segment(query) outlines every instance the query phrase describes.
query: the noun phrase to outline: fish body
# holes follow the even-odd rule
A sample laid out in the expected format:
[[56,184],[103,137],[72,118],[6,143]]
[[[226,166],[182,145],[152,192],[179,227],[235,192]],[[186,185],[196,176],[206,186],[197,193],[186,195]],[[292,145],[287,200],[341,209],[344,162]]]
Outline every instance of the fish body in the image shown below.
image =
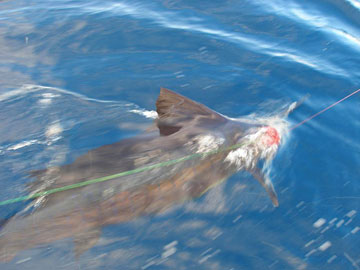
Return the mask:
[[[61,239],[73,237],[75,245],[75,253],[78,256],[97,243],[102,226],[129,221],[140,216],[160,213],[175,204],[200,196],[212,187],[238,171],[243,170],[249,171],[260,184],[266,189],[274,206],[278,206],[277,196],[270,180],[257,165],[262,158],[266,163],[272,160],[282,139],[284,131],[285,121],[280,119],[281,125],[269,126],[265,121],[250,121],[243,119],[230,119],[200,104],[169,90],[162,88],[156,104],[158,116],[153,127],[143,134],[94,149],[79,157],[71,164],[30,172],[36,180],[29,185],[30,192],[37,192],[64,186],[156,164],[165,164],[151,169],[106,181],[52,194],[33,201],[34,210],[29,213],[16,215],[5,224],[0,232],[0,260],[5,261],[11,260],[17,252]],[[170,161],[196,154],[194,158],[185,159],[181,162],[165,165]]]

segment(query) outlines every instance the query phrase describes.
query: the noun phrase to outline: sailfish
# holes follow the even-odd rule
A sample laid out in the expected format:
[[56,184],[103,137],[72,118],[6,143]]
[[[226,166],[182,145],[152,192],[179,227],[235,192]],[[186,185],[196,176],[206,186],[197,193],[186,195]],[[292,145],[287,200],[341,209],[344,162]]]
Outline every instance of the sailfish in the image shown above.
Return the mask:
[[[203,105],[163,87],[156,102],[157,118],[152,126],[142,134],[91,150],[80,156],[72,163],[30,172],[30,176],[37,179],[29,184],[29,192],[37,192],[48,189],[52,189],[135,169],[150,166],[149,170],[115,178],[111,180],[58,192],[32,200],[30,210],[16,214],[3,225],[0,232],[0,261],[11,261],[19,251],[46,244],[65,238],[73,238],[75,255],[78,256],[96,244],[103,226],[130,221],[140,216],[160,213],[174,205],[200,196],[213,187],[238,171],[248,171],[265,189],[275,207],[279,205],[277,196],[266,169],[275,155],[286,131],[287,123],[283,117],[276,117],[271,121],[265,118],[254,119],[242,118],[232,119],[214,111]],[[151,166],[195,154],[199,155],[165,166]],[[265,167],[260,168],[259,163]]]

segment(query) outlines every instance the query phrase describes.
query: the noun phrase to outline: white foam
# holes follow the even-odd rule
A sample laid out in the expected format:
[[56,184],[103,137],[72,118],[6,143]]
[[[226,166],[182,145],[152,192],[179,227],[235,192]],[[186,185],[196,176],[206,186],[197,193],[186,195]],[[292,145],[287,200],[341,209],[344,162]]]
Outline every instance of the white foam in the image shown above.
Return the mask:
[[232,222],[235,223],[240,219],[242,218],[242,215],[237,216]]
[[200,135],[195,137],[194,140],[197,148],[196,151],[198,153],[204,153],[216,150],[225,142],[224,138],[211,135],[207,134],[209,135]]
[[130,112],[144,116],[147,118],[154,119],[156,119],[158,116],[157,112],[152,110],[138,109],[133,109],[128,111]]
[[161,257],[164,258],[162,259],[167,258],[171,256],[176,253],[176,250],[178,250],[174,247],[171,248],[166,250],[161,254]]
[[299,208],[305,204],[305,202],[304,201],[300,201],[296,206],[296,208]]
[[14,145],[12,145],[6,148],[7,151],[13,151],[36,144],[48,144],[58,140],[62,137],[60,135],[63,131],[63,129],[59,122],[53,124],[48,126],[44,133],[44,134],[47,139],[46,141],[42,141],[34,139],[32,140],[26,140],[21,142]]
[[315,253],[316,253],[317,250],[316,249],[312,249],[312,250],[305,254],[305,257],[308,257]]
[[229,162],[230,164],[234,164],[239,170],[243,168],[244,167],[248,169],[249,169],[255,166],[255,155],[256,153],[254,149],[247,147],[243,147],[232,151],[231,150],[227,156],[226,155],[225,161]]
[[45,132],[46,137],[49,138],[55,138],[53,137],[57,136],[62,133],[63,129],[61,125],[59,124],[61,123],[55,123],[49,126],[48,127]]
[[18,261],[14,264],[21,264],[31,260],[32,258],[33,257],[28,257],[26,258]]
[[174,240],[176,241],[173,241],[168,244],[164,246],[164,249],[168,249],[173,247],[177,245],[178,243],[178,241]]
[[324,233],[330,229],[330,226],[326,226],[325,228],[320,231],[320,233]]
[[60,95],[59,94],[47,93],[43,93],[42,96],[44,98],[48,98],[52,99],[53,98],[60,97]]
[[172,242],[168,244],[165,247],[164,245],[164,250],[162,254],[161,253],[161,258],[164,259],[169,257],[176,253],[177,249],[176,248],[177,243],[178,245],[178,241],[172,241]]
[[350,211],[345,215],[350,218],[354,216],[357,212],[356,210],[352,210]]
[[318,249],[321,251],[325,251],[326,250],[330,247],[332,246],[330,245],[332,245],[330,241],[328,241],[324,242],[321,246],[320,245]]
[[341,219],[338,223],[337,221],[336,227],[338,228],[342,226],[344,222],[343,218],[342,221]]
[[338,256],[334,255],[330,257],[327,261],[327,263],[330,263],[334,261],[337,257]]
[[315,221],[313,225],[315,228],[319,228],[326,223],[326,219],[322,218],[319,218],[316,222]]
[[38,144],[41,142],[37,140],[27,140],[29,141],[24,141],[14,145],[7,148],[8,151],[12,151],[20,149],[24,147],[26,147],[34,144]]
[[42,105],[46,106],[51,104],[53,99],[62,96],[58,94],[48,93],[44,93],[40,96],[42,96],[42,100],[41,98],[38,102]]
[[333,224],[334,222],[338,220],[338,218],[334,217],[336,218],[333,218],[330,222],[329,220],[329,224]]
[[217,250],[212,253],[207,255],[203,257],[199,260],[199,264],[201,264],[205,262],[212,257],[221,252],[220,251],[218,248]]
[[348,2],[354,7],[360,10],[360,1],[356,0],[345,0]]
[[46,98],[42,99],[41,98],[38,102],[43,105],[48,105],[52,103],[52,99]]
[[313,240],[311,240],[303,246],[307,247],[311,245],[311,244],[315,243],[315,240],[311,239]]
[[[35,92],[47,90],[45,91],[54,91],[56,92],[74,96],[79,98],[83,100],[92,101],[102,103],[119,103],[115,101],[105,100],[90,98],[84,95],[76,93],[70,91],[55,87],[44,86],[40,85],[25,84],[20,87],[20,88],[1,94],[0,95],[0,101],[4,101],[12,98],[24,96],[24,95]],[[49,94],[51,93],[46,93],[42,95],[45,98],[52,98],[60,95]]]
[[358,226],[354,228],[351,232],[353,234],[357,233],[360,229],[360,227]]

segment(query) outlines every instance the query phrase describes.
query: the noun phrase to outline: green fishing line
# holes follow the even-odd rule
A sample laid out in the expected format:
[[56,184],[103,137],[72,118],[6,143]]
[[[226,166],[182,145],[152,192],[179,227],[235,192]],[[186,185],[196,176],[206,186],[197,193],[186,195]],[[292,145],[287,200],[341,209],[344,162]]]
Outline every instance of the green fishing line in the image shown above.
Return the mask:
[[217,150],[213,150],[208,152],[200,153],[196,153],[176,159],[171,160],[158,163],[131,170],[126,171],[119,173],[102,177],[81,182],[65,186],[44,191],[36,193],[29,195],[19,197],[3,201],[0,202],[0,206],[6,205],[22,201],[24,201],[44,196],[50,195],[55,193],[69,190],[74,189],[92,184],[98,183],[114,179],[119,177],[126,176],[146,171],[157,168],[169,166],[182,162],[200,157],[202,157],[218,153],[225,151],[232,150],[240,147],[245,144],[236,144],[231,146],[224,149]]

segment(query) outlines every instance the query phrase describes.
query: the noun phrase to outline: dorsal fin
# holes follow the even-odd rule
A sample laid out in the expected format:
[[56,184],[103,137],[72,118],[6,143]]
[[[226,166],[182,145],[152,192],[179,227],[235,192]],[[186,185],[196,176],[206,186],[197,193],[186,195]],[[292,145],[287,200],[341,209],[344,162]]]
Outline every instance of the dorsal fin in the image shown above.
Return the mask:
[[201,119],[205,119],[209,122],[222,122],[226,120],[223,116],[201,104],[165,88],[161,88],[159,97],[156,102],[158,117],[157,124],[160,131],[160,134],[166,136],[174,133],[181,129],[184,126],[191,123],[192,121]]

